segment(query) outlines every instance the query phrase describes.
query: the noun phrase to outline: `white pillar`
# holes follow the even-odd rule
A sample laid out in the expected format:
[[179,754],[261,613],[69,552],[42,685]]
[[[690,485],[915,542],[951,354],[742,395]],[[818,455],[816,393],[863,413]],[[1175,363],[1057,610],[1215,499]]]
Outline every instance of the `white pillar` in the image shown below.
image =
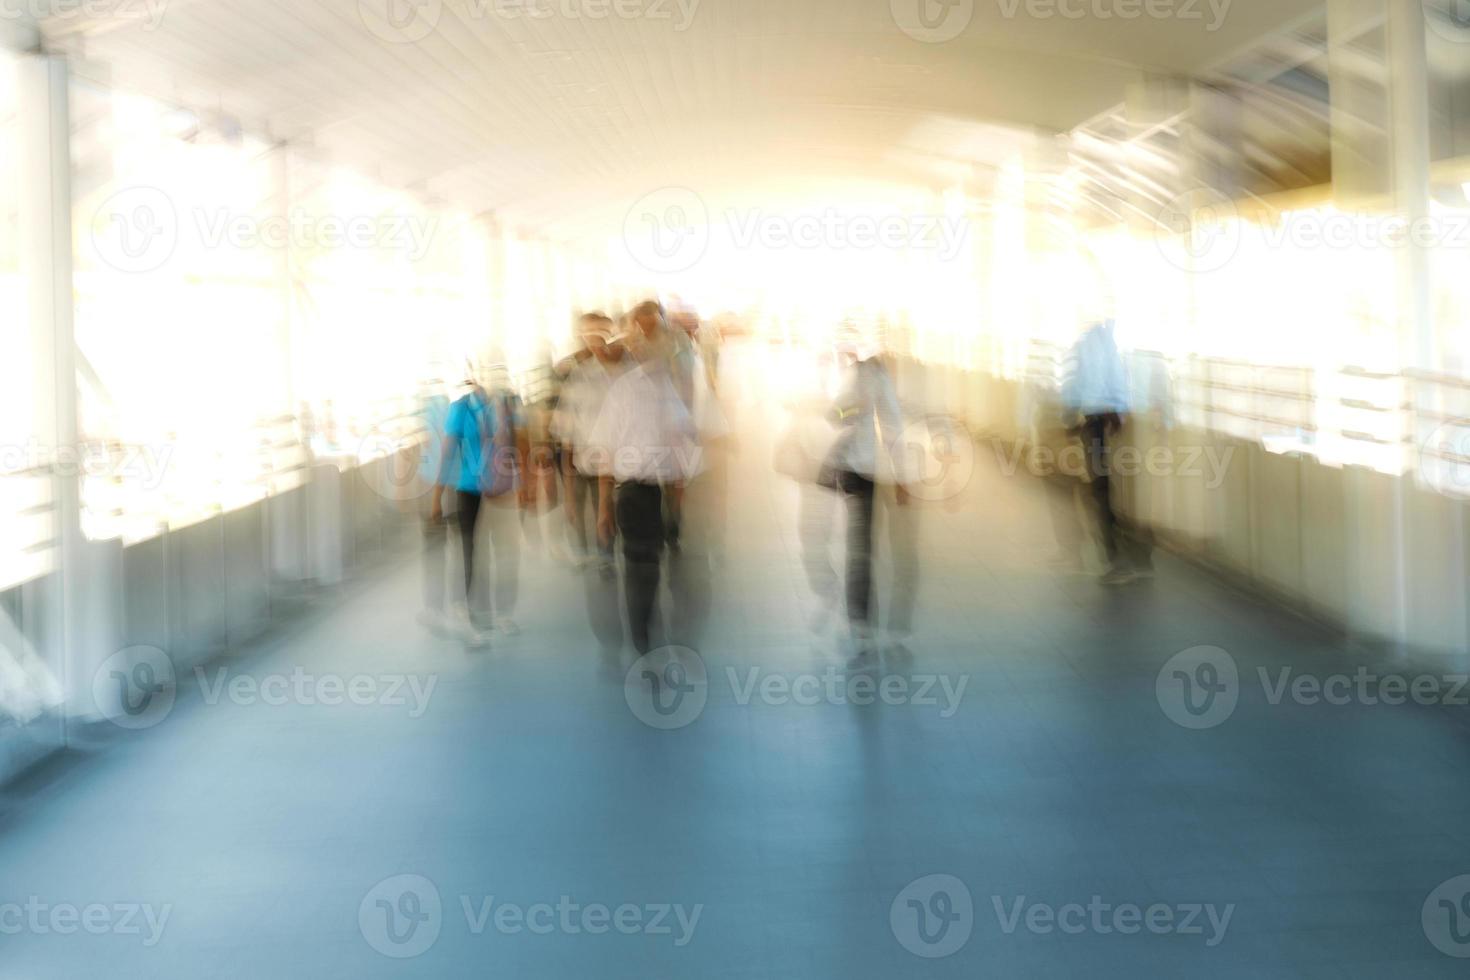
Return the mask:
[[[24,56],[17,67],[20,188],[19,239],[22,277],[27,289],[27,308],[36,376],[34,413],[36,438],[53,452],[78,447],[76,352],[73,316],[71,163],[67,65],[63,59],[42,55]],[[91,684],[86,665],[94,659],[85,599],[86,550],[80,524],[80,487],[75,465],[52,469],[51,490],[55,516],[56,584],[44,630],[43,655],[72,704],[89,704]]]

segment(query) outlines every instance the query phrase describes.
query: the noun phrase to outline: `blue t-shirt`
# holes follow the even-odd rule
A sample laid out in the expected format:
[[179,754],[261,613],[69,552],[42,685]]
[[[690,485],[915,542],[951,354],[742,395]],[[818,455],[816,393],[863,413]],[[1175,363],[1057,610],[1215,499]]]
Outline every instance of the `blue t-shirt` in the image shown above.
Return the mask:
[[424,482],[432,484],[439,480],[442,469],[442,454],[443,442],[450,405],[449,399],[443,395],[435,394],[425,398],[418,414],[426,439],[420,458],[420,475]]
[[458,468],[455,486],[459,492],[478,494],[482,492],[483,457],[492,440],[496,425],[494,408],[477,393],[473,392],[452,403],[445,425],[445,435],[458,439]]

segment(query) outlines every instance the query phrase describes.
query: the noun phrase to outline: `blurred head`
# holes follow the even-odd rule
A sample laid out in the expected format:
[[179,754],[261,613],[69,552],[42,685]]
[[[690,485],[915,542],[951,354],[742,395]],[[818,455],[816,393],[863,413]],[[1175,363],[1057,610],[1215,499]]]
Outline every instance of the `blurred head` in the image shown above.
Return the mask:
[[872,325],[860,319],[850,317],[842,322],[837,328],[834,339],[834,347],[840,363],[847,364],[869,360],[881,353],[882,349]]
[[654,300],[648,300],[638,305],[632,312],[632,322],[644,336],[651,336],[665,324],[664,310],[661,304]]
[[578,325],[579,338],[583,344],[594,356],[603,361],[614,360],[621,356],[621,349],[615,345],[613,319],[599,312],[587,314],[580,318]]
[[672,312],[669,317],[670,325],[682,330],[692,338],[696,335],[700,328],[700,321],[698,315],[692,310],[686,308]]

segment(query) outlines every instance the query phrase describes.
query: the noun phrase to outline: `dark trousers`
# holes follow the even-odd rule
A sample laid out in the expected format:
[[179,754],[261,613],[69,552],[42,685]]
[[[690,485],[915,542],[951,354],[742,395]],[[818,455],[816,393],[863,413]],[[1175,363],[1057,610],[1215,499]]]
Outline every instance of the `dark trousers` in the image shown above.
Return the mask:
[[582,555],[590,554],[594,548],[604,562],[611,562],[613,555],[614,541],[603,542],[599,540],[596,527],[599,496],[599,479],[594,476],[588,476],[578,472],[570,476],[567,491],[569,495],[571,516],[569,521],[573,545]]
[[[1111,447],[1109,441],[1121,425],[1121,419],[1115,414],[1086,415],[1082,429],[1082,437],[1101,544],[1109,567],[1117,567],[1120,562],[1120,524],[1112,503],[1113,485],[1111,475]],[[1132,536],[1132,564],[1142,568],[1151,565],[1152,536],[1145,526],[1137,526]]]
[[872,593],[872,547],[875,486],[872,480],[853,472],[843,472],[838,475],[838,484],[847,506],[847,526],[846,585],[848,618],[853,625],[865,625],[869,624]]
[[477,524],[481,505],[483,498],[481,494],[457,491],[456,497],[457,507],[457,517],[462,543],[466,602],[473,605],[474,572],[475,566],[474,556]]
[[624,591],[631,638],[636,651],[642,655],[651,649],[650,637],[660,579],[660,562],[666,535],[662,488],[656,484],[630,483],[619,484],[616,490],[616,519],[618,531],[622,538],[625,563]]
[[1086,462],[1101,543],[1107,563],[1111,566],[1116,565],[1118,560],[1117,521],[1111,502],[1110,449],[1108,442],[1109,429],[1117,426],[1117,415],[1087,415],[1084,421],[1082,432]]

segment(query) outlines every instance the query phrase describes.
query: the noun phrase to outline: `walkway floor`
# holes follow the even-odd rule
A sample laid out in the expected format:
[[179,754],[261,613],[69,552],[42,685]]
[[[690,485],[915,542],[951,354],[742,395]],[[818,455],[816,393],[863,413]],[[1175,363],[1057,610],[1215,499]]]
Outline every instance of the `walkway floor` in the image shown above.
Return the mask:
[[[263,704],[248,694],[185,692],[164,723],[63,757],[10,791],[0,824],[0,977],[296,977],[457,976],[534,978],[775,977],[1463,977],[1460,937],[1465,882],[1426,902],[1440,885],[1470,871],[1470,755],[1458,711],[1410,706],[1274,703],[1256,668],[1325,677],[1362,663],[1322,631],[1242,597],[1166,556],[1155,579],[1118,590],[1048,571],[1048,509],[1040,485],[1003,477],[983,456],[962,512],[922,511],[922,579],[912,659],[890,658],[870,676],[895,703],[864,704],[833,636],[813,636],[797,543],[794,488],[760,472],[769,450],[747,444],[713,614],[698,652],[707,669],[706,704],[687,726],[667,731],[699,697],[694,662],[661,673],[664,716],[624,689],[630,658],[600,652],[585,610],[596,583],[543,557],[526,559],[519,636],[474,653],[415,625],[418,570],[410,559],[345,591],[340,601],[229,663],[228,677],[391,678],[435,684],[418,712],[412,687],[358,691],[408,704]],[[1171,656],[1205,644],[1232,657],[1170,665]],[[1173,666],[1192,681],[1225,688],[1185,692]]]

